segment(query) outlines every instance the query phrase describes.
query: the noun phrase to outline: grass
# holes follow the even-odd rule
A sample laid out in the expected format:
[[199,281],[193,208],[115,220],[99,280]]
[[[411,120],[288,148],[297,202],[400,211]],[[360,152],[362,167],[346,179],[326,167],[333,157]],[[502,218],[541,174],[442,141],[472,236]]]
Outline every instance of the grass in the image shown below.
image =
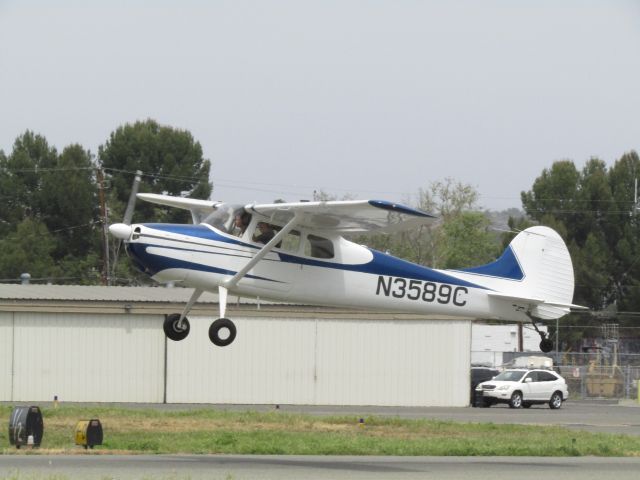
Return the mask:
[[[609,434],[597,434],[549,426],[505,425],[376,417],[366,418],[364,426],[359,425],[357,416],[319,417],[279,412],[232,412],[209,409],[175,412],[104,407],[81,407],[64,405],[57,409],[43,408],[45,429],[42,445],[33,451],[22,447],[19,453],[82,453],[84,449],[74,445],[74,431],[77,420],[99,418],[104,428],[104,443],[92,453],[158,453],[312,455],[521,456],[640,456],[640,437]],[[8,444],[8,427],[0,430],[0,452],[6,454],[17,453],[16,449]],[[7,426],[11,407],[0,405],[0,425]]]

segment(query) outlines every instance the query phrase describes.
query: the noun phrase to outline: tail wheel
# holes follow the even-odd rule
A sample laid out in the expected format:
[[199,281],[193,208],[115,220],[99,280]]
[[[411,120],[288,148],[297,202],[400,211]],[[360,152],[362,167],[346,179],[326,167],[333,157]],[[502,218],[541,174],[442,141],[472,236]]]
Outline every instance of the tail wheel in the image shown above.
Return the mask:
[[174,341],[178,341],[182,340],[188,336],[190,329],[190,325],[188,319],[184,318],[181,325],[179,326],[180,314],[175,314],[171,314],[166,316],[163,324],[163,329],[166,336],[170,339]]
[[227,346],[233,342],[236,336],[237,332],[235,325],[232,321],[226,318],[221,318],[214,321],[209,328],[209,337],[212,343],[221,347]]
[[552,351],[554,346],[552,341],[547,338],[543,338],[541,341],[539,346],[541,351],[545,353]]
[[509,407],[512,408],[521,408],[522,406],[523,401],[522,397],[522,393],[518,391],[517,391],[513,393],[509,402]]
[[562,394],[559,392],[554,392],[550,399],[549,404],[550,408],[553,409],[557,409],[561,407],[563,400]]

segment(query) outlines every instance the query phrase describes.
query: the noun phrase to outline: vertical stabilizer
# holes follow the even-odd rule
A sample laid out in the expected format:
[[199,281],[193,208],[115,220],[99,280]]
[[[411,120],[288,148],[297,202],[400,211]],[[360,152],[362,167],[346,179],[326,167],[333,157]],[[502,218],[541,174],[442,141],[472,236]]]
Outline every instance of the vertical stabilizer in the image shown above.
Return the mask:
[[512,241],[499,259],[489,264],[464,270],[465,277],[495,292],[495,297],[502,297],[514,304],[520,305],[530,311],[533,316],[542,319],[554,319],[569,313],[574,291],[574,275],[572,262],[568,249],[559,234],[549,227],[535,226],[520,232]]

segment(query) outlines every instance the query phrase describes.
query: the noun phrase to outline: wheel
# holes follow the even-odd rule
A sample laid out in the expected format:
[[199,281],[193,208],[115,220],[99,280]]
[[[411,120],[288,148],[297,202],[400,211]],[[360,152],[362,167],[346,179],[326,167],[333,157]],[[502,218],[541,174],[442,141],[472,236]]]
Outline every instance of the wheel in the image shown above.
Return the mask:
[[525,408],[529,408],[533,405],[530,403],[526,402],[522,402],[522,407]]
[[558,409],[562,406],[563,398],[561,393],[559,392],[554,392],[549,401],[549,407],[552,409]]
[[521,408],[523,403],[522,398],[522,393],[518,391],[517,391],[513,393],[509,402],[509,407],[512,408]]
[[178,327],[178,323],[180,318],[180,314],[171,314],[167,315],[163,324],[163,329],[166,336],[170,339],[174,341],[178,341],[182,340],[188,336],[190,329],[190,325],[188,319],[185,317],[182,322],[182,327],[180,330]]
[[[236,337],[237,331],[233,322],[226,318],[221,318],[214,321],[209,328],[209,337],[212,343],[213,343],[217,346],[223,347],[232,343]],[[221,336],[220,333],[225,330],[229,331],[227,336]]]
[[550,339],[545,338],[543,339],[542,339],[539,345],[541,351],[545,353],[547,353],[553,350],[553,343]]

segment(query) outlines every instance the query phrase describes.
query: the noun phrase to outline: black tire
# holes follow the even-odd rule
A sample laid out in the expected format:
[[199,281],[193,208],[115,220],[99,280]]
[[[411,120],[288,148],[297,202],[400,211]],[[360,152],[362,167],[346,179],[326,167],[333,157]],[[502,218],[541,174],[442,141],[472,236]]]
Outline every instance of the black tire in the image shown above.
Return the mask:
[[[209,329],[209,337],[212,343],[218,346],[222,347],[227,346],[233,342],[236,336],[237,332],[235,325],[232,321],[226,318],[221,318],[214,321],[211,325]],[[225,338],[220,337],[220,331],[226,328],[229,332],[229,335]]]
[[509,402],[509,407],[517,409],[522,407],[523,402],[522,399],[522,393],[518,391],[517,391],[512,394],[512,395]]
[[178,329],[178,323],[180,318],[180,314],[171,314],[167,315],[163,324],[163,329],[166,336],[170,339],[174,341],[178,341],[182,340],[188,336],[190,329],[190,325],[188,319],[185,317],[182,322],[182,329]]
[[552,351],[554,346],[552,341],[546,338],[545,338],[543,339],[542,339],[539,345],[540,350],[544,353],[548,353],[548,352]]
[[526,402],[522,402],[522,408],[529,408],[533,405],[530,403]]
[[552,409],[558,409],[562,406],[563,398],[561,392],[557,391],[552,394],[552,395],[549,401],[549,407]]

